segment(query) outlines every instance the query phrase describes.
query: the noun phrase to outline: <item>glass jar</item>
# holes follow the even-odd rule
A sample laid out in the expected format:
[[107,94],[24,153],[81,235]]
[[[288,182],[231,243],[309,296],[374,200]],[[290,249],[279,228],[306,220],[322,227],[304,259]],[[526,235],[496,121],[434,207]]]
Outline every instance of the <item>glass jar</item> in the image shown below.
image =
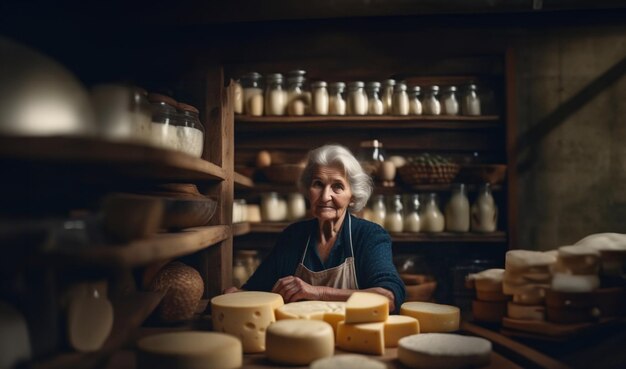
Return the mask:
[[453,232],[468,232],[470,228],[470,205],[466,193],[464,184],[454,184],[452,188],[452,193],[445,209],[446,231]]
[[477,85],[473,84],[468,85],[464,95],[462,99],[462,111],[464,115],[471,116],[477,116],[481,115],[481,107],[480,100],[477,94]]
[[247,203],[245,199],[235,199],[233,202],[233,213],[232,218],[233,218],[232,222],[235,223],[246,222],[247,220]]
[[178,144],[177,129],[179,116],[176,109],[178,103],[170,97],[160,94],[152,93],[148,95],[151,106],[152,119],[151,128],[151,141],[152,145],[162,148],[174,150],[178,150]]
[[393,97],[394,87],[397,82],[393,79],[388,79],[384,81],[383,80],[382,95],[383,107],[383,111],[385,115],[392,115]]
[[264,222],[284,221],[287,217],[287,204],[284,198],[280,197],[277,192],[269,192],[261,195],[261,217]]
[[265,103],[265,115],[272,116],[281,116],[285,115],[287,103],[287,95],[283,88],[283,77],[281,73],[268,74],[266,78]]
[[445,221],[444,216],[440,210],[438,204],[438,199],[436,193],[430,193],[426,195],[421,216],[421,230],[425,232],[442,232],[444,229]]
[[474,203],[471,208],[471,230],[475,232],[492,232],[496,231],[497,227],[498,210],[491,192],[491,187],[489,183],[485,183],[481,187]]
[[393,115],[409,115],[409,100],[407,92],[407,86],[404,82],[400,82],[395,85],[393,95],[393,103],[392,109]]
[[147,96],[147,92],[140,88],[132,86],[112,84],[96,85],[92,90],[91,97],[98,126],[98,131],[101,137],[112,140],[119,140],[143,143],[151,143],[151,122],[152,118],[150,106]]
[[456,93],[457,89],[455,86],[448,86],[444,91],[441,100],[442,114],[447,115],[458,115],[459,111],[459,106],[458,101],[456,97]]
[[304,95],[303,89],[303,85],[305,80],[303,76],[295,76],[287,78],[287,113],[291,116],[300,116],[304,115],[307,107],[306,99]]
[[420,202],[418,194],[414,194],[410,196],[410,201],[408,202],[407,211],[404,217],[404,231],[409,232],[416,233],[420,231],[421,226],[420,207]]
[[386,212],[385,200],[383,195],[377,194],[372,197],[371,208],[371,218],[372,222],[376,223],[384,227],[385,224]]
[[376,176],[380,173],[380,169],[382,164],[385,160],[385,154],[382,142],[375,140],[369,141],[362,141],[360,144],[360,149],[358,153],[357,157],[363,169],[368,175],[372,176]]
[[237,288],[241,288],[245,283],[249,277],[243,261],[237,258],[234,262],[232,274],[233,274],[233,286]]
[[409,114],[412,115],[422,115],[422,104],[419,98],[421,91],[421,90],[420,86],[414,86],[410,89],[409,94]]
[[288,210],[287,219],[291,221],[303,218],[306,214],[306,205],[304,196],[300,193],[290,193],[288,196]]
[[366,86],[366,92],[368,99],[368,115],[383,115],[383,103],[379,96],[380,84],[379,82],[369,82]]
[[329,96],[327,88],[327,83],[324,81],[317,81],[311,84],[312,94],[312,115],[328,115],[329,107]]
[[346,115],[346,101],[342,95],[344,91],[345,87],[345,83],[341,82],[334,82],[329,85],[329,115]]
[[252,72],[241,77],[241,81],[243,93],[243,109],[245,114],[253,116],[263,116],[264,102],[263,91],[260,85],[260,81],[262,77],[260,73]]
[[180,126],[177,126],[177,130],[179,142],[178,150],[198,158],[202,157],[205,138],[205,130],[199,119],[199,110],[189,104],[179,103],[178,106],[179,110]]
[[347,113],[350,115],[366,115],[367,113],[368,104],[367,97],[364,91],[364,83],[360,81],[356,81],[348,83],[348,106]]
[[441,115],[441,106],[439,101],[437,97],[439,90],[438,86],[434,85],[427,89],[424,94],[424,98],[422,100],[423,115]]
[[239,80],[233,82],[233,88],[234,92],[233,103],[234,113],[237,114],[243,114],[243,89],[241,84]]
[[385,229],[389,232],[402,232],[404,224],[403,213],[403,206],[402,202],[401,195],[393,195],[386,213],[385,222]]

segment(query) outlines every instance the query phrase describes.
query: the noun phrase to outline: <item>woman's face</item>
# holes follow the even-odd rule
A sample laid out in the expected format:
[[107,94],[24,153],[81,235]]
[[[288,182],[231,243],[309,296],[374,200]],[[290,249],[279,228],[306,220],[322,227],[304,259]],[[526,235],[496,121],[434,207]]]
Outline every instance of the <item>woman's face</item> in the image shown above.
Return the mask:
[[335,221],[340,219],[345,213],[352,199],[352,194],[350,186],[341,168],[336,166],[318,166],[314,168],[311,183],[309,187],[309,199],[311,204],[313,215],[321,221]]

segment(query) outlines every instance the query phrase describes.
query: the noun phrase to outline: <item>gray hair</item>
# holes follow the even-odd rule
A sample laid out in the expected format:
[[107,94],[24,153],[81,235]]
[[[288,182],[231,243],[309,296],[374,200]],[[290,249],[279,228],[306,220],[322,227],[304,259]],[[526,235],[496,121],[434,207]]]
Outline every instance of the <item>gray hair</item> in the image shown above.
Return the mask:
[[371,178],[363,169],[359,162],[347,148],[343,146],[335,144],[328,144],[312,150],[308,153],[306,166],[298,182],[299,187],[302,192],[308,194],[307,190],[311,184],[313,172],[316,166],[331,166],[335,165],[343,169],[353,195],[353,199],[348,208],[351,212],[357,212],[364,208],[373,191],[373,182]]

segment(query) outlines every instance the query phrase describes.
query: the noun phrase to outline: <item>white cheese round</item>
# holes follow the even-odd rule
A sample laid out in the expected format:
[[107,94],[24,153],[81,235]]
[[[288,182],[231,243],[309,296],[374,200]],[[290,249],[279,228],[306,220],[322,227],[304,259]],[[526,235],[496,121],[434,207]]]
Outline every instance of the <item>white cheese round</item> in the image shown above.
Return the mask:
[[275,322],[268,327],[266,337],[266,355],[269,360],[279,364],[294,365],[308,365],[313,361],[322,358],[332,356],[334,352],[334,333],[332,327],[326,322],[315,320],[293,319],[287,319]]
[[420,331],[425,333],[438,332],[451,332],[459,329],[460,321],[460,309],[454,306],[425,302],[407,302],[401,305],[400,314],[413,317],[419,321]]
[[398,356],[399,361],[408,367],[418,369],[451,369],[464,368],[470,366],[483,366],[489,364],[492,346],[488,340],[481,338],[442,333],[429,333],[409,336],[403,338],[399,341]]

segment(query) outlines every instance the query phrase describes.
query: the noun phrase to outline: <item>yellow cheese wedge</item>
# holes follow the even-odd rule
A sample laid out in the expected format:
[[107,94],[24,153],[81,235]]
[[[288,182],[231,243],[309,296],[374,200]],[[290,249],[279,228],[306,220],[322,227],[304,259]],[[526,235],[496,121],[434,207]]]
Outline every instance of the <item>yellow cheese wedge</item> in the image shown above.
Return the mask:
[[299,319],[322,320],[330,324],[336,334],[337,328],[337,324],[341,321],[345,320],[345,312],[346,302],[332,301],[300,301],[298,302],[288,303],[278,308],[275,312],[277,320],[290,319]]
[[389,300],[385,297],[379,294],[364,292],[354,292],[347,301],[346,306],[346,317],[345,322],[348,324],[378,322],[385,322],[389,315]]
[[399,340],[403,337],[419,333],[420,331],[418,320],[412,317],[401,315],[390,315],[384,325],[384,333],[385,347],[397,347]]
[[407,302],[401,305],[400,314],[413,317],[419,321],[420,327],[420,332],[424,333],[437,332],[451,332],[459,329],[460,319],[460,309],[454,306],[423,302]]
[[334,352],[334,333],[330,324],[322,321],[315,320],[293,319],[287,319],[275,322],[268,327],[266,337],[266,355],[268,359],[276,363],[290,365],[308,365],[313,361],[322,358],[332,356]]
[[342,350],[361,353],[377,355],[383,355],[385,350],[384,329],[384,323],[375,323],[347,324],[343,321],[338,324],[337,339],[337,344]]
[[245,291],[221,295],[214,297],[211,302],[213,329],[218,332],[231,334],[241,339],[244,353],[250,353],[263,352],[265,349],[265,332],[267,328],[271,323],[276,321],[274,311],[284,304],[282,296],[274,293]]
[[398,351],[398,358],[401,363],[410,368],[421,369],[455,369],[471,367],[481,367],[489,364],[491,355],[492,345],[488,340],[482,338],[440,333],[429,333],[409,336],[400,340]]
[[232,369],[241,367],[243,358],[241,341],[230,335],[219,333],[190,331],[192,332],[176,332],[153,335],[140,339],[137,344],[139,352],[137,358],[137,368],[142,369]]
[[327,358],[317,360],[310,364],[309,369],[352,369],[356,368],[363,369],[387,369],[387,365],[381,361],[375,360],[363,355],[353,354],[344,354],[342,355],[338,355]]

